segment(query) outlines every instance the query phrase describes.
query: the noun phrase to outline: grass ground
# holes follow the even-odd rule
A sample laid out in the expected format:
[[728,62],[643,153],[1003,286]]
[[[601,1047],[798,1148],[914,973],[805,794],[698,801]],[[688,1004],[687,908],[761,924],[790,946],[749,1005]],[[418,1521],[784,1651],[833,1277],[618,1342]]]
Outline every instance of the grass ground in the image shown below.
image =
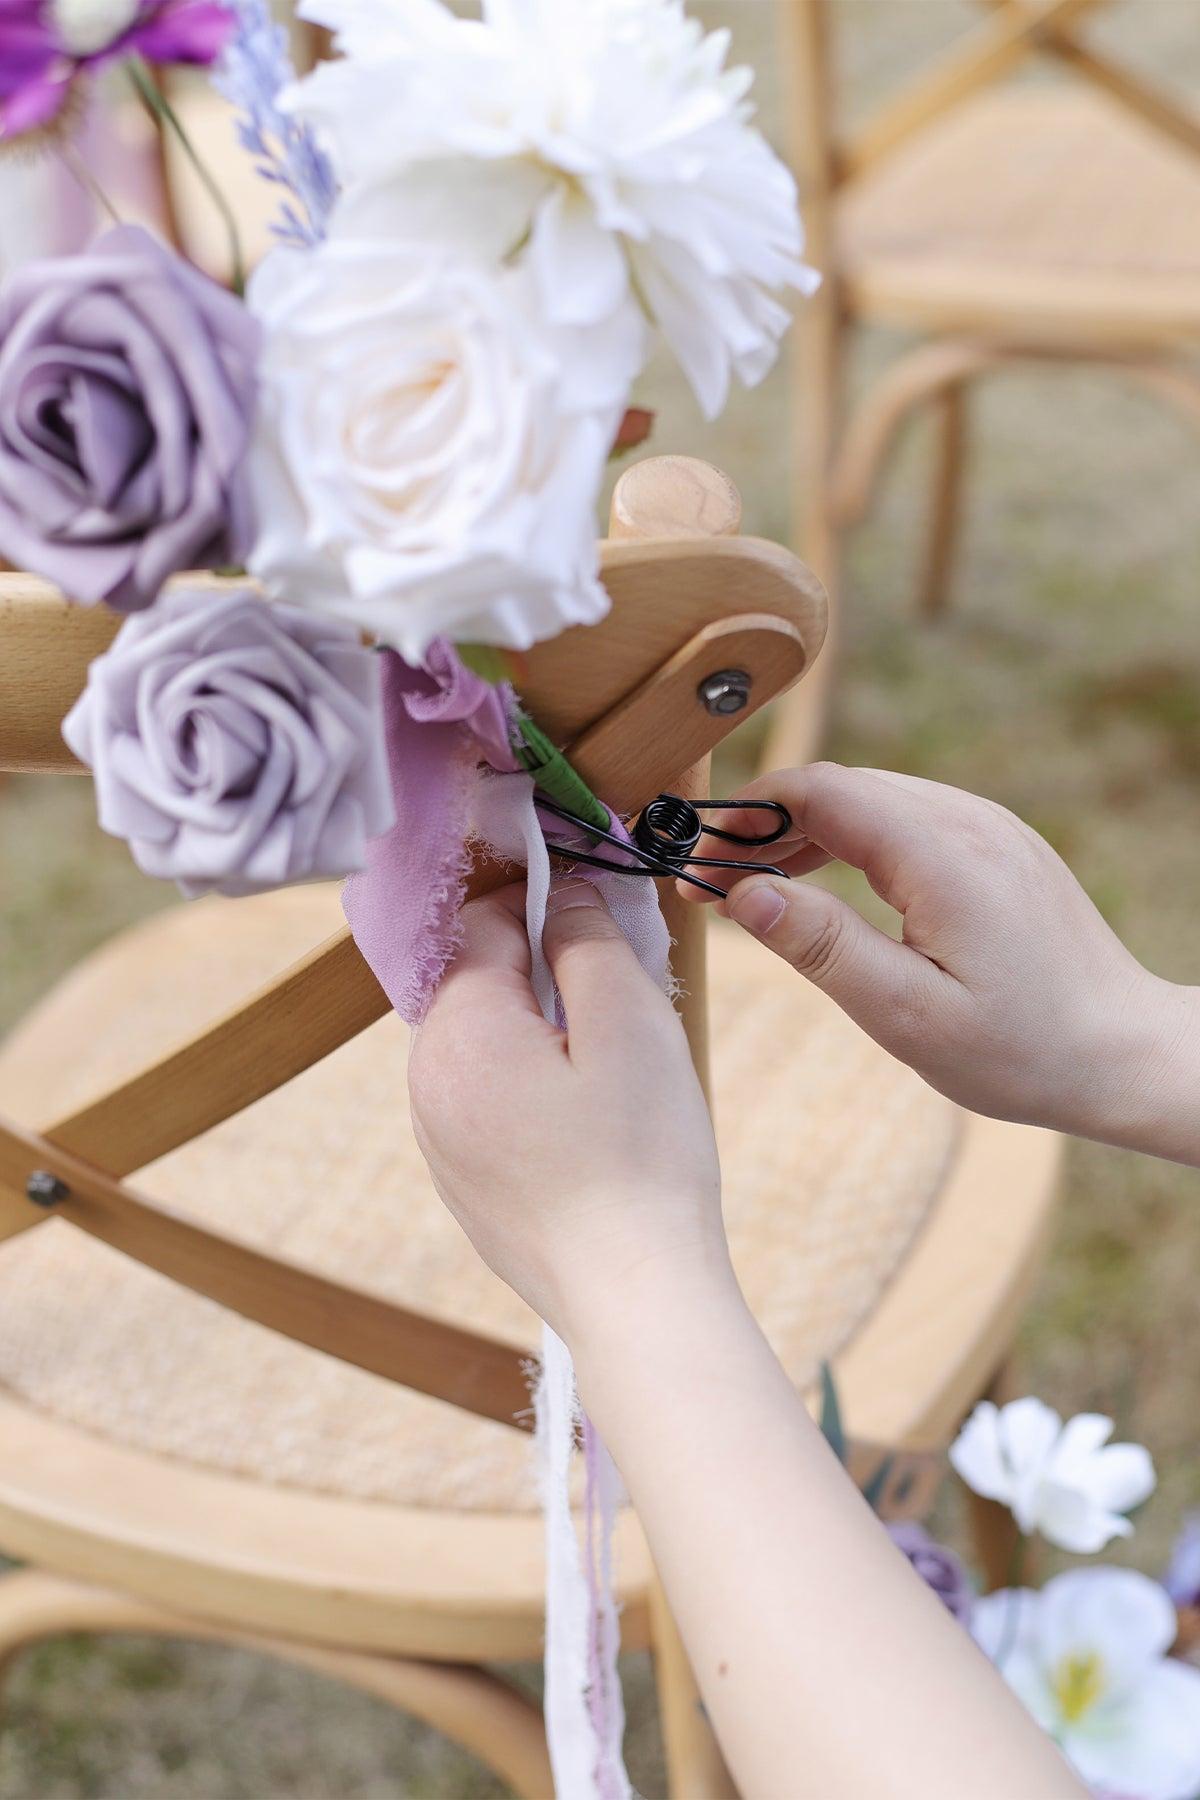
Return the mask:
[[[1007,376],[980,391],[972,415],[972,478],[956,609],[936,630],[917,627],[910,608],[927,462],[919,429],[896,458],[873,520],[855,537],[843,602],[844,648],[830,750],[840,759],[889,766],[982,791],[1019,811],[1057,846],[1129,945],[1163,976],[1200,983],[1200,647],[1196,571],[1200,554],[1200,442],[1154,404],[1108,377],[1081,371]],[[141,1643],[56,1643],[26,1658],[11,1678],[0,1750],[0,1800],[383,1800],[491,1800],[503,1790],[474,1765],[380,1705],[241,1651]],[[1071,1147],[1060,1229],[1020,1342],[1026,1385],[1064,1410],[1103,1409],[1153,1448],[1162,1481],[1129,1555],[1149,1571],[1159,1567],[1181,1509],[1200,1502],[1194,1347],[1200,1258],[1200,1177],[1131,1155],[1080,1145]],[[14,781],[0,795],[0,1023],[6,1022],[90,945],[165,900],[94,827],[88,786],[69,780]],[[780,381],[735,405],[720,426],[703,430],[667,372],[651,383],[661,413],[656,447],[706,454],[733,472],[746,497],[749,529],[787,536],[785,394]],[[858,111],[974,12],[963,0],[837,0],[849,109]],[[1139,0],[1116,11],[1107,35],[1161,78],[1200,91],[1200,45],[1194,0]],[[767,124],[779,128],[771,0],[728,0],[701,8],[706,18],[731,22],[741,51],[763,69]],[[629,1671],[634,1776],[645,1793],[660,1792],[661,1774],[647,1669],[636,1658]],[[860,376],[890,349],[878,339],[862,346]]]

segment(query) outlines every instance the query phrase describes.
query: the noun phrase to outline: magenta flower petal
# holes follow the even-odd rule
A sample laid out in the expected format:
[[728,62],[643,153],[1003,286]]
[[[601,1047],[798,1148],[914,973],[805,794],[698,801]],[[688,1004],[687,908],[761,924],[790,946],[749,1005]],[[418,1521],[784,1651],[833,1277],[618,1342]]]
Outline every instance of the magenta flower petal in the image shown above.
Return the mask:
[[209,65],[219,56],[232,35],[236,22],[234,11],[214,0],[167,0],[166,4],[153,6],[121,42],[121,52],[136,52],[152,63],[183,63]]
[[66,102],[75,65],[60,54],[55,34],[43,16],[42,0],[0,0],[0,139],[11,138],[44,126],[56,116]]
[[97,68],[125,56],[139,54],[154,64],[213,64],[237,28],[234,10],[216,0],[143,0],[135,24],[108,43],[87,54],[74,53],[61,38],[49,0],[0,0],[0,139],[14,138],[48,125],[65,106],[73,79],[81,70]]
[[52,64],[57,52],[54,36],[43,24],[31,17],[18,17],[0,10],[0,95],[6,97],[18,91],[26,81],[42,76]]
[[13,138],[44,127],[56,118],[66,104],[70,91],[70,79],[54,79],[48,76],[27,82],[11,99],[0,103],[0,139]]

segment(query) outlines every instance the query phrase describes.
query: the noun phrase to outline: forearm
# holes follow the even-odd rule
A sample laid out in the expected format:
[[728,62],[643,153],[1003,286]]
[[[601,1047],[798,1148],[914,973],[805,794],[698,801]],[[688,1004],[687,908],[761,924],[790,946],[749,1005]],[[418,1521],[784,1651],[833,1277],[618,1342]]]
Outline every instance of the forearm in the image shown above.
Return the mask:
[[1100,1084],[1084,1133],[1101,1141],[1200,1167],[1200,988],[1177,985],[1147,975],[1143,1001],[1110,1021],[1113,1044],[1108,1060],[1112,1079]]
[[576,1334],[575,1348],[583,1401],[608,1441],[636,1506],[734,1778],[747,1800],[783,1800],[783,1796],[908,1799],[1061,1800],[1081,1792],[1054,1748],[1029,1720],[990,1666],[895,1550],[834,1459],[745,1307],[731,1274],[710,1268],[634,1283]]

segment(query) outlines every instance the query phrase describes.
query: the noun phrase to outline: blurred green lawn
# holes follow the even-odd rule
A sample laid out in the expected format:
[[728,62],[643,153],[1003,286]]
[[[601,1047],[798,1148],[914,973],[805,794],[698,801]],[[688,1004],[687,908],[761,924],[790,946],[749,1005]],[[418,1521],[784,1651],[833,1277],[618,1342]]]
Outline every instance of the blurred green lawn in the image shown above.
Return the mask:
[[[1107,375],[1040,370],[1001,377],[978,391],[972,413],[972,476],[955,611],[935,630],[918,626],[911,610],[928,449],[918,426],[890,470],[877,512],[853,542],[843,608],[844,647],[830,752],[843,760],[891,767],[979,790],[1017,810],[1051,840],[1134,951],[1165,977],[1200,983],[1200,441],[1145,396]],[[24,1659],[10,1679],[0,1750],[0,1800],[257,1800],[411,1796],[415,1800],[483,1800],[503,1790],[473,1764],[381,1705],[240,1651],[116,1641],[50,1645]],[[1117,1152],[1077,1144],[1069,1151],[1066,1201],[1053,1253],[1021,1336],[1024,1383],[1063,1410],[1107,1410],[1154,1451],[1161,1482],[1126,1556],[1153,1573],[1161,1564],[1181,1509],[1200,1503],[1196,1346],[1200,1268],[1200,1176]],[[95,830],[88,784],[69,778],[13,781],[0,794],[0,1024],[5,1024],[89,946],[168,899]],[[787,538],[787,395],[781,379],[736,402],[719,426],[704,428],[671,372],[657,368],[646,395],[661,411],[654,448],[704,454],[733,473],[746,498],[747,530]],[[856,113],[975,14],[965,0],[837,0],[848,108]],[[1161,79],[1200,94],[1200,45],[1195,0],[1131,0],[1104,22],[1103,37]],[[740,51],[759,66],[764,117],[775,135],[781,118],[772,0],[729,0],[697,8],[708,22],[730,22]],[[634,1658],[629,1671],[633,1774],[643,1792],[662,1790],[648,1670]],[[877,338],[861,346],[860,379],[894,347]],[[751,751],[743,741],[727,759],[729,780]],[[940,1522],[956,1534],[956,1508],[948,1497]]]

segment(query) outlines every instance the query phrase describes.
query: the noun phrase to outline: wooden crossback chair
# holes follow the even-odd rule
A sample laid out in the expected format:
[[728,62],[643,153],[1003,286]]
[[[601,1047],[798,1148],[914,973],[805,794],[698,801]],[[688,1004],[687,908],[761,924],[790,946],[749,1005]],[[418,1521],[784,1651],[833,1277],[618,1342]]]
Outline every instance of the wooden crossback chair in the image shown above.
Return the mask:
[[[921,599],[931,615],[946,605],[961,508],[968,385],[1021,359],[1075,359],[1113,366],[1200,423],[1200,379],[1185,358],[1200,344],[1200,116],[1086,40],[1088,18],[1111,0],[979,0],[986,15],[849,138],[838,134],[834,58],[835,0],[777,0],[792,85],[790,124],[812,258],[826,276],[822,291],[798,316],[796,421],[803,552],[829,586],[835,579],[838,534],[865,514],[881,467],[900,427],[920,408],[933,413],[936,443]],[[847,421],[839,392],[850,330],[863,321],[914,332],[919,341],[896,358]],[[1005,80],[1034,61],[1058,65],[1069,78],[1033,83]]]
[[[0,1664],[29,1642],[66,1631],[143,1631],[248,1642],[378,1694],[458,1739],[526,1797],[551,1791],[539,1715],[486,1664],[540,1654],[543,1600],[541,1531],[523,1434],[535,1320],[484,1268],[436,1199],[407,1129],[404,1032],[341,924],[336,888],[324,886],[171,908],[101,949],[45,998],[0,1051],[0,1551],[28,1565],[0,1578]],[[706,982],[704,913],[666,892],[689,1039],[702,1072],[712,1053],[734,1255],[747,1293],[796,1383],[810,1391],[822,1358],[832,1357],[861,1467],[897,1445],[889,1503],[907,1511],[928,1503],[936,1451],[1001,1366],[1045,1236],[1057,1152],[1048,1135],[964,1116],[872,1045],[833,1006],[730,926],[712,930],[711,980]],[[663,788],[707,789],[707,755],[732,725],[805,674],[825,633],[825,595],[787,550],[737,536],[737,493],[708,466],[668,457],[633,467],[619,483],[602,565],[614,606],[602,625],[541,645],[528,656],[522,689],[534,712],[611,803],[634,810]],[[0,767],[38,771],[69,765],[58,727],[115,621],[69,607],[34,579],[0,576]],[[654,1649],[673,1796],[699,1800],[731,1793],[633,1514],[619,1521],[618,1561],[624,1645]],[[707,678],[740,669],[749,703],[740,716],[708,709]],[[981,1540],[995,1566],[1004,1555],[993,1517]]]

